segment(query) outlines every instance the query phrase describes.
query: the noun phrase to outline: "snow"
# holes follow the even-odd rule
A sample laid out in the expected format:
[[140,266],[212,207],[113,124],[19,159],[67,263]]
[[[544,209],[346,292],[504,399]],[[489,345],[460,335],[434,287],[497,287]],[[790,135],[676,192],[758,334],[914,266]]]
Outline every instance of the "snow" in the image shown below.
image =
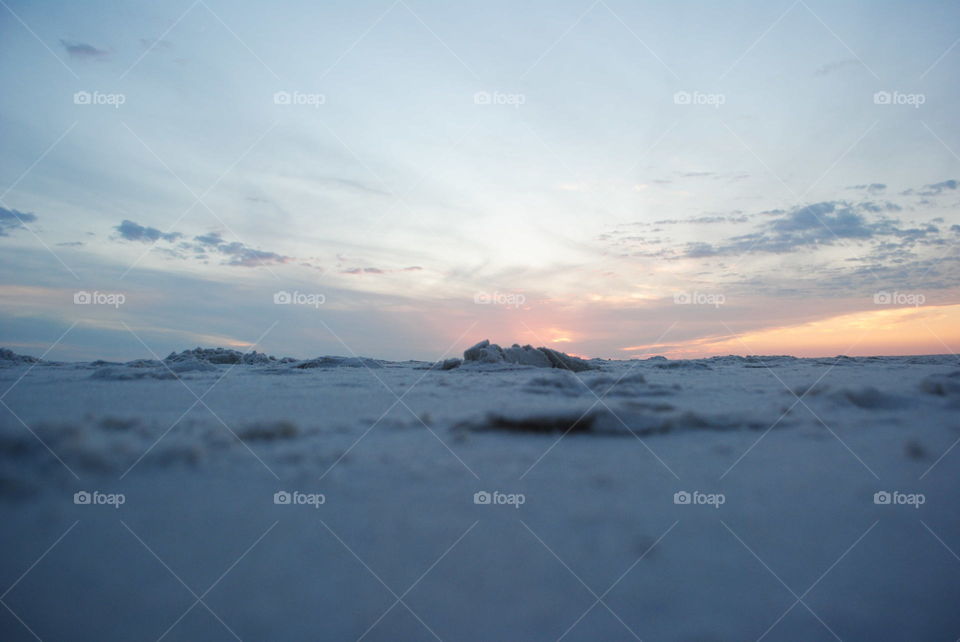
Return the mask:
[[[235,639],[500,640],[758,640],[952,640],[960,636],[960,514],[960,447],[960,362],[953,356],[799,359],[791,357],[726,357],[698,360],[583,361],[590,368],[573,373],[535,347],[500,348],[487,343],[456,365],[329,356],[305,361],[203,349],[129,363],[41,363],[0,351],[0,418],[1,589],[9,609],[0,609],[0,639],[46,639]],[[78,491],[123,497],[123,503],[74,504]],[[874,504],[877,492],[899,493],[890,504]],[[291,503],[273,503],[278,491],[290,492]],[[475,494],[487,492],[491,503],[475,503]]]
[[[534,348],[530,345],[521,346],[517,344],[505,349],[496,344],[491,344],[489,340],[483,340],[464,352],[464,361],[470,364],[515,364],[546,368],[560,368],[571,371],[581,371],[591,369],[595,367],[586,361],[545,347]],[[446,360],[443,366],[452,366],[452,362]]]

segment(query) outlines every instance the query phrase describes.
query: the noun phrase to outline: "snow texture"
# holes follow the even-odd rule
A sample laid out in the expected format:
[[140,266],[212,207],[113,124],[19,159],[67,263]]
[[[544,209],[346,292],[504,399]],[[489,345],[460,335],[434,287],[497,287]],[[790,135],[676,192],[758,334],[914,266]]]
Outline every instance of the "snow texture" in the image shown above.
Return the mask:
[[[219,349],[188,350],[159,361],[56,363],[0,352],[0,482],[0,573],[8,609],[0,609],[0,640],[48,639],[281,640],[634,640],[953,640],[960,636],[960,459],[960,363],[952,356],[861,358],[724,357],[699,360],[587,361],[531,346],[501,348],[484,340],[458,360],[400,363],[350,356],[297,360]],[[122,506],[73,503],[80,491],[124,495]],[[874,503],[876,492],[924,497],[922,505]],[[724,501],[676,503],[685,494]]]

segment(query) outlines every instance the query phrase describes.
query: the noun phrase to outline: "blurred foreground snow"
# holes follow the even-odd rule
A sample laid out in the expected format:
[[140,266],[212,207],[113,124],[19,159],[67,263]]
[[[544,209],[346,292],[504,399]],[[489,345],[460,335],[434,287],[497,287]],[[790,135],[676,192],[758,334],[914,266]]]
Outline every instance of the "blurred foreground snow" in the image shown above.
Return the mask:
[[[847,358],[729,357],[690,361],[590,361],[594,369],[574,372],[491,359],[437,367],[433,363],[330,357],[299,361],[200,350],[157,361],[72,364],[35,363],[1,353],[0,464],[0,592],[0,639],[335,640],[621,640],[954,640],[960,636],[960,472],[960,369],[956,357]],[[518,346],[518,360],[543,359]]]

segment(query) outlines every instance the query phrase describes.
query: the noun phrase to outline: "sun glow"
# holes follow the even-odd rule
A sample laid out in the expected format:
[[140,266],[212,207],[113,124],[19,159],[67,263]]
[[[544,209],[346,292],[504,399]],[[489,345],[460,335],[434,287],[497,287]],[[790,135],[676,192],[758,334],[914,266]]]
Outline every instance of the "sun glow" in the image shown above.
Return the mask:
[[625,347],[624,351],[663,355],[675,358],[693,358],[724,354],[788,354],[797,356],[876,355],[955,354],[955,349],[960,347],[960,305],[945,305],[890,309],[852,313],[792,326],[787,326],[746,332],[738,336],[709,337],[679,344],[666,344]]

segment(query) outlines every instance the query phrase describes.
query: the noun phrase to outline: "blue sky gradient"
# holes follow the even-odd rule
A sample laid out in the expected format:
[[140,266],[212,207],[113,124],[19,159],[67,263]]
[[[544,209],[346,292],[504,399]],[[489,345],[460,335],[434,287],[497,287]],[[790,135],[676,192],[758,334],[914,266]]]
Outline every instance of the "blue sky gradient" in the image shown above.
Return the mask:
[[[435,358],[481,339],[547,345],[579,354],[619,358],[661,353],[677,356],[749,351],[725,338],[860,314],[889,313],[874,295],[892,291],[930,327],[956,315],[960,229],[958,91],[960,6],[955,3],[704,2],[639,4],[619,1],[450,3],[409,0],[345,3],[219,1],[38,3],[4,0],[0,9],[0,121],[5,140],[0,155],[0,318],[4,345],[37,356],[62,336],[47,358],[133,358],[198,345],[247,346],[293,356],[358,353],[385,358]],[[911,345],[866,341],[867,353],[947,352],[955,338],[934,332]],[[76,292],[123,293],[123,305],[76,304]],[[317,297],[321,305],[275,304],[278,291]],[[782,347],[781,352],[832,353],[829,344]]]

